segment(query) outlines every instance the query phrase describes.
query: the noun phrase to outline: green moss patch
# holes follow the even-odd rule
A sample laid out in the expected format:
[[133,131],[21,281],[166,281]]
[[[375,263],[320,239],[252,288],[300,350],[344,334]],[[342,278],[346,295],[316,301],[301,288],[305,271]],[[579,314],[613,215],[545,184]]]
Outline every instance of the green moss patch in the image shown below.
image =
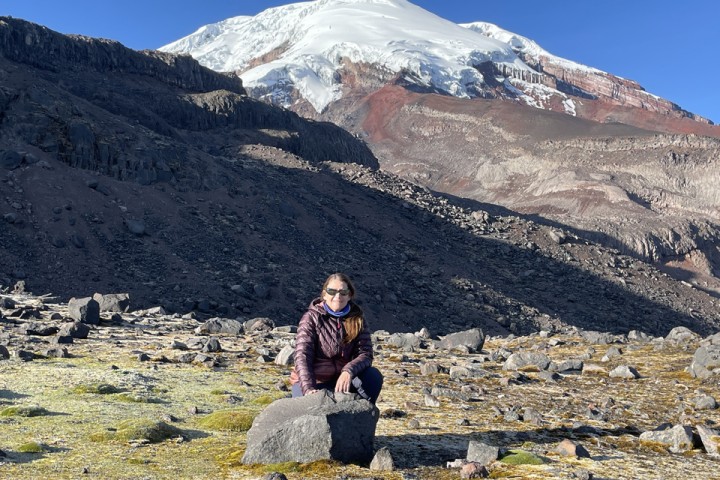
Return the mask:
[[262,406],[266,406],[274,402],[277,398],[270,395],[262,395],[252,400],[253,404]]
[[246,410],[220,410],[212,413],[201,419],[198,423],[204,427],[213,430],[243,432],[249,430],[257,413]]
[[44,416],[49,414],[49,412],[43,408],[38,406],[12,406],[4,409],[0,412],[0,417],[13,417],[11,416],[29,417]]
[[163,422],[154,421],[147,419],[131,419],[120,423],[116,429],[101,432],[91,435],[91,440],[96,441],[147,441],[151,443],[158,443],[173,437],[177,437],[182,435],[182,431],[176,427]]
[[72,390],[73,393],[82,394],[99,394],[103,395],[108,394],[113,394],[122,392],[123,390],[119,388],[109,384],[103,383],[98,384],[82,385],[75,386]]
[[288,462],[273,464],[260,464],[248,466],[246,468],[256,474],[271,473],[276,472],[285,474],[296,473],[305,476],[311,476],[314,478],[331,478],[333,475],[342,464],[339,462],[327,460],[320,460],[308,463]]
[[540,456],[524,450],[508,450],[505,454],[500,457],[498,461],[512,465],[541,465],[547,462]]
[[36,442],[28,442],[19,446],[17,450],[20,453],[42,453],[45,451],[44,447],[40,444]]

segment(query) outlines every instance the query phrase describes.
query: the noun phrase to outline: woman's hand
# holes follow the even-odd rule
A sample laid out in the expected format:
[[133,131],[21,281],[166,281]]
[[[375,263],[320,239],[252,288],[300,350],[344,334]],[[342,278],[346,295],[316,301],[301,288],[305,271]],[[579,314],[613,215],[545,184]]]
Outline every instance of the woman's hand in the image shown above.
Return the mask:
[[348,393],[350,389],[351,381],[352,380],[351,375],[347,372],[343,371],[340,375],[336,383],[335,388],[335,392]]

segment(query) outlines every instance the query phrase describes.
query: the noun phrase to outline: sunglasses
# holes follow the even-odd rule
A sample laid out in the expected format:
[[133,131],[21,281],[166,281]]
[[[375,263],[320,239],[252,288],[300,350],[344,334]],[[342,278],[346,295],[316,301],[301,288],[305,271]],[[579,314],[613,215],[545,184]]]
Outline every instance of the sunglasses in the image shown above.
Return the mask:
[[326,288],[325,290],[328,295],[332,297],[336,295],[336,294],[340,294],[342,296],[347,296],[350,294],[350,290],[346,288],[342,289]]

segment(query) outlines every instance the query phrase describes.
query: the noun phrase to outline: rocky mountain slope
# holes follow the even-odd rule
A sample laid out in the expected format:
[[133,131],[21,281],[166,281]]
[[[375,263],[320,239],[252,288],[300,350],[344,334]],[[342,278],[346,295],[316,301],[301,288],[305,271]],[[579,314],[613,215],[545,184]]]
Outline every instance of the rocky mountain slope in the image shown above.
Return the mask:
[[562,226],[622,252],[654,263],[674,275],[715,293],[720,292],[717,276],[720,271],[717,245],[719,236],[717,176],[720,140],[706,137],[658,134],[622,125],[585,122],[559,114],[483,100],[465,101],[445,97],[416,94],[398,86],[383,88],[363,100],[362,106],[353,105],[340,109],[351,130],[364,131],[383,168],[430,188],[488,204],[500,205],[544,224]]
[[[363,143],[333,125],[309,121],[242,96],[241,88],[206,91],[198,86],[199,74],[218,79],[199,82],[228,82],[227,77],[193,66],[190,60],[128,50],[112,42],[63,36],[20,20],[6,19],[0,24],[4,48],[0,62],[3,90],[1,136],[3,148],[0,245],[0,282],[6,289],[56,295],[64,299],[102,293],[129,292],[134,309],[160,305],[170,312],[196,311],[205,316],[270,316],[284,323],[294,322],[327,274],[340,269],[355,278],[372,327],[396,331],[428,326],[437,334],[480,325],[489,333],[524,332],[571,325],[620,332],[639,329],[660,335],[681,324],[703,334],[715,331],[719,324],[715,300],[706,294],[620,252],[596,245],[580,233],[537,223],[442,196],[374,168],[378,163]],[[159,76],[131,71],[130,63],[155,62]],[[42,52],[55,49],[52,64],[42,64]],[[37,55],[17,53],[35,47]]]
[[254,17],[240,17],[211,25],[166,47],[170,51],[190,53],[211,68],[233,70],[248,80],[250,95],[286,106],[306,116],[335,122],[365,140],[385,170],[428,188],[486,204],[494,204],[547,225],[560,226],[650,263],[715,295],[720,295],[720,267],[717,175],[720,127],[644,90],[638,83],[554,56],[529,39],[484,22],[457,26],[403,0],[377,2],[321,0],[270,9]]

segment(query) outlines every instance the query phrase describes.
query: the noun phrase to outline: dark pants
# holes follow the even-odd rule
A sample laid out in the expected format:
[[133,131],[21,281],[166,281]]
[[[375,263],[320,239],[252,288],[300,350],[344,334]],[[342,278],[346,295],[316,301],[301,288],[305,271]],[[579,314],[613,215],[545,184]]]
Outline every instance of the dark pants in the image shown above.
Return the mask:
[[[383,385],[383,376],[377,368],[373,367],[369,367],[359,374],[358,377],[362,382],[362,388],[369,398],[372,403],[376,403]],[[334,381],[315,385],[317,389],[325,389],[334,391],[336,382]],[[292,386],[292,397],[299,397],[303,396],[300,384],[299,382]],[[353,386],[350,387],[350,392],[357,393],[357,389]]]

